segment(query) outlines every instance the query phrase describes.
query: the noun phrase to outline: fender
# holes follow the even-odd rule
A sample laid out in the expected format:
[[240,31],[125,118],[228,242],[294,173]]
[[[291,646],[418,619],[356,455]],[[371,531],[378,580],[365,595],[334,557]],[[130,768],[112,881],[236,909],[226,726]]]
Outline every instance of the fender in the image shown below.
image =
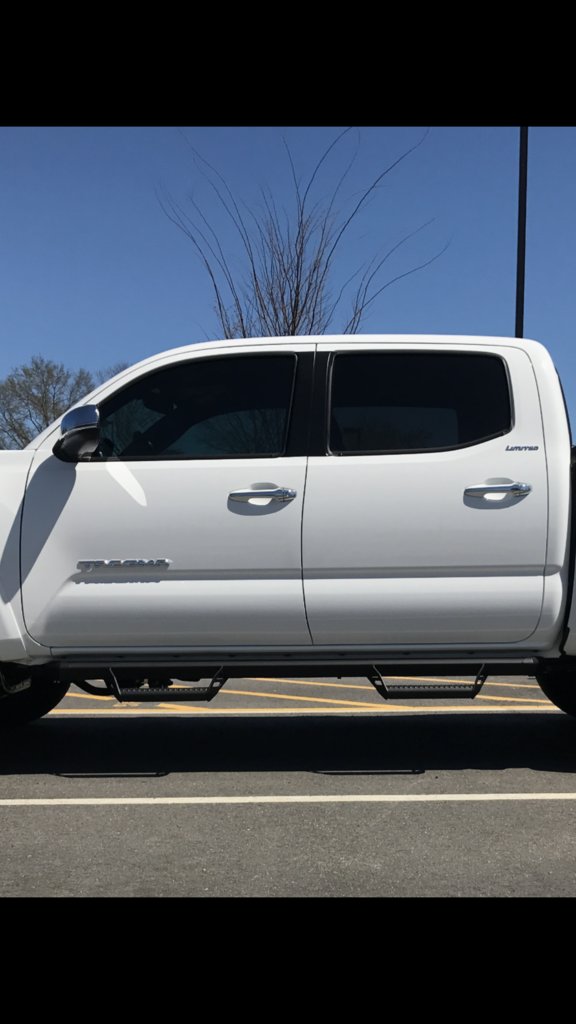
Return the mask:
[[29,657],[24,640],[25,633],[21,610],[20,583],[20,537],[23,503],[29,471],[35,454],[33,450],[14,451],[2,450],[0,454],[0,474],[2,481],[0,497],[0,662],[28,661]]

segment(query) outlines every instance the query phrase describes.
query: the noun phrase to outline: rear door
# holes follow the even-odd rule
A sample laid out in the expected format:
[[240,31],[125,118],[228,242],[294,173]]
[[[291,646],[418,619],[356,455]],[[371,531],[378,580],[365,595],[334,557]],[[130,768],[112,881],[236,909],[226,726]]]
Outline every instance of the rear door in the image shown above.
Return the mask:
[[430,342],[423,344],[365,344],[360,339],[352,343],[320,343],[318,361],[324,360],[327,376],[326,440],[324,450],[310,458],[303,529],[303,561],[307,614],[314,643],[403,646],[464,644],[472,646],[526,641],[536,630],[542,608],[547,526],[547,479],[539,399],[530,360],[521,349]]

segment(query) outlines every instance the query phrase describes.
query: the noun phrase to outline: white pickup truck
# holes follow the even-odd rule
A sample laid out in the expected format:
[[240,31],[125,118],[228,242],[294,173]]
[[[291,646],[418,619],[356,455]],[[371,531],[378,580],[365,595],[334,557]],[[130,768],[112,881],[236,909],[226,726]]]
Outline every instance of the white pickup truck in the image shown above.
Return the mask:
[[[384,698],[475,696],[488,674],[534,674],[548,697],[568,714],[576,714],[576,610],[573,593],[575,539],[571,506],[571,440],[561,387],[548,351],[537,342],[491,337],[362,335],[259,339],[195,344],[146,359],[102,385],[22,451],[0,451],[0,722],[5,726],[31,721],[55,707],[72,683],[92,693],[109,693],[121,700],[211,700],[229,676],[367,676]],[[385,677],[464,675],[474,684],[387,682]],[[170,691],[174,678],[190,685]]]

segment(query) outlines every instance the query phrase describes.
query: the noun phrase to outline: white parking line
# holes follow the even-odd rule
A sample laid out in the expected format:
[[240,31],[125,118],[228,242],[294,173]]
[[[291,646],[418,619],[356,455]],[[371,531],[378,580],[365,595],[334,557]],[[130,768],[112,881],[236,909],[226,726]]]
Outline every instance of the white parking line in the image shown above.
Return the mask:
[[318,795],[272,795],[173,797],[60,798],[0,799],[0,807],[107,806],[134,806],[138,805],[161,806],[186,805],[328,804],[357,803],[384,803],[505,802],[565,801],[576,801],[576,792],[568,793],[521,793],[415,794]]
[[131,708],[127,705],[108,709],[94,708],[90,710],[58,707],[44,717],[51,718],[66,716],[111,717],[125,717],[128,711],[134,716],[160,717],[167,715],[205,715],[209,716],[266,715],[270,716],[293,715],[307,716],[312,715],[389,715],[394,713],[439,714],[459,713],[488,715],[501,713],[514,714],[537,713],[554,714],[564,714],[551,704],[538,704],[490,707],[484,706],[469,706],[467,701],[465,706],[415,706],[410,704],[386,706],[356,707],[353,703],[344,708],[322,707],[310,707],[290,708],[278,707],[270,708],[248,707],[226,708],[212,708],[175,704],[160,704],[156,706]]

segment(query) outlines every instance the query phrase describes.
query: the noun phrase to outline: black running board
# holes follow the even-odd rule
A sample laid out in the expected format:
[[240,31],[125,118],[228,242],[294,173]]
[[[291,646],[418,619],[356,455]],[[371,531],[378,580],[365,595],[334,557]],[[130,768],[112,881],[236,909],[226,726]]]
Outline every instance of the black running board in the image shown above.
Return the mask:
[[[214,674],[208,687],[171,686],[122,686],[112,668],[108,667],[102,674],[106,687],[97,687],[85,680],[76,680],[76,685],[92,694],[114,695],[119,702],[160,703],[191,701],[210,701],[215,698],[230,676],[225,673],[225,667],[221,666]],[[377,666],[371,666],[369,671],[363,673],[384,700],[413,699],[439,699],[474,698],[480,691],[488,675],[488,667],[482,664],[473,683],[419,682],[390,682],[383,677]]]
[[76,685],[80,688],[91,694],[114,696],[119,702],[160,703],[190,701],[210,701],[214,699],[228,678],[220,669],[215,673],[208,687],[195,687],[181,686],[175,687],[153,685],[153,686],[126,687],[121,685],[112,668],[107,668],[102,674],[106,687],[97,687],[85,680],[76,680]]
[[164,687],[143,688],[127,688],[119,687],[117,692],[113,695],[121,702],[157,702],[161,703],[189,701],[210,701],[214,699],[223,683],[218,687],[182,687],[177,689]]
[[377,667],[373,666],[367,677],[377,691],[385,700],[412,699],[453,699],[464,698],[473,699],[480,691],[488,675],[486,668],[483,664],[478,672],[474,683],[453,683],[393,682],[387,681],[381,674]]

